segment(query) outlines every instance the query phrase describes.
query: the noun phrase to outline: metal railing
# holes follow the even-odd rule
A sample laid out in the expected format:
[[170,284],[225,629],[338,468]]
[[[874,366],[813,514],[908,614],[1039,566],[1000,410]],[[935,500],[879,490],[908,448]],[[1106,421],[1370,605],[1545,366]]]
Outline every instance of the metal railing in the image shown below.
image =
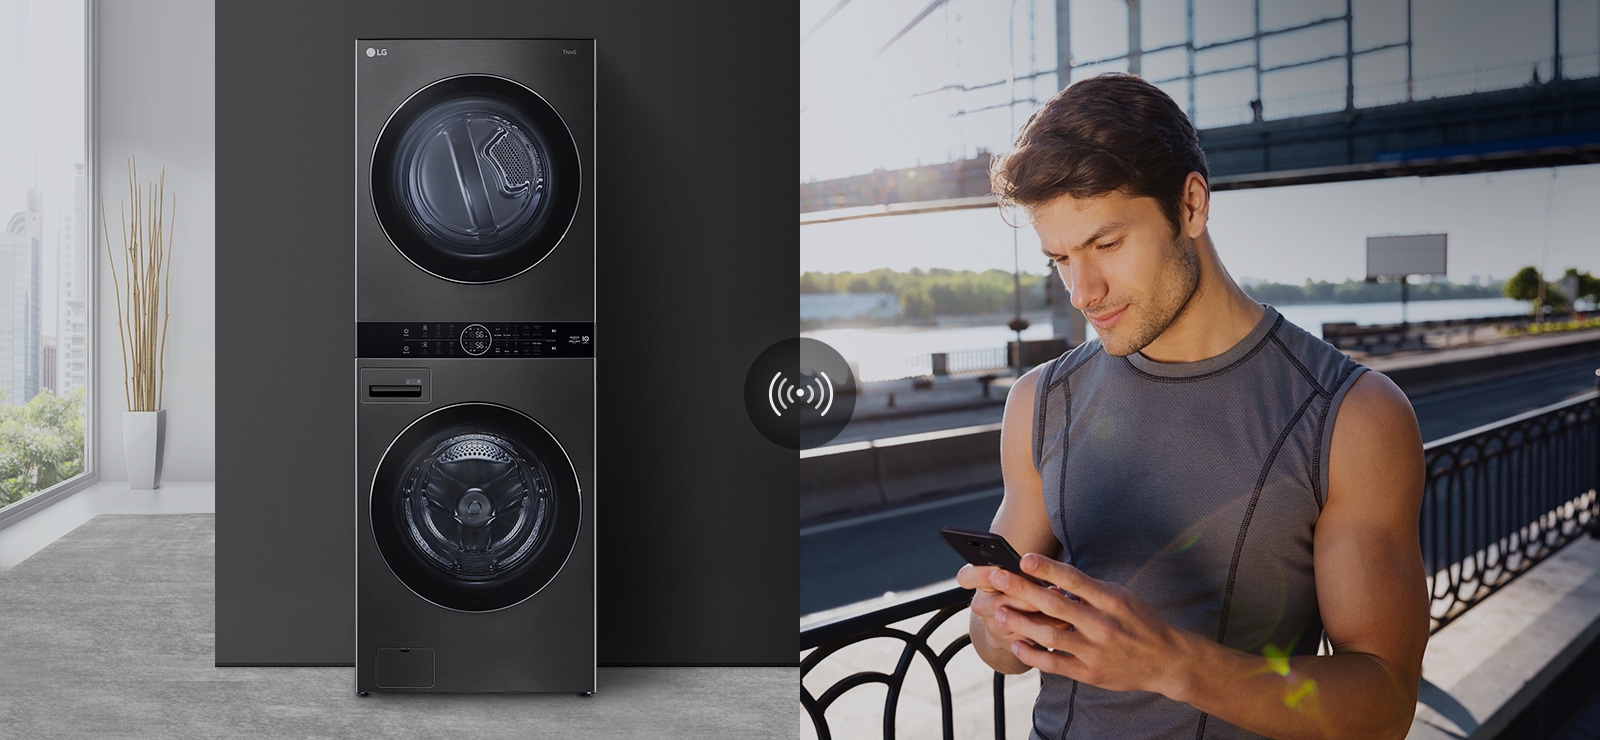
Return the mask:
[[[1409,343],[1426,344],[1429,337],[1440,337],[1445,345],[1453,344],[1455,335],[1466,334],[1468,344],[1474,343],[1479,330],[1487,328],[1496,331],[1523,330],[1538,319],[1529,315],[1517,315],[1419,321],[1396,324],[1363,325],[1350,322],[1323,322],[1321,331],[1323,340],[1341,350],[1355,350],[1370,352],[1396,349]],[[1565,314],[1549,318],[1564,319],[1571,315]]]
[[1600,506],[1596,490],[1600,485],[1600,402],[1593,393],[1583,398],[1524,414],[1425,445],[1427,478],[1420,523],[1424,561],[1429,573],[1432,630],[1438,630],[1586,531],[1600,535]]
[[1008,351],[1005,347],[997,348],[971,349],[942,352],[913,356],[906,361],[908,366],[918,368],[927,368],[927,374],[937,377],[949,377],[969,375],[1008,369],[1009,365]]
[[[1585,532],[1600,538],[1600,391],[1426,444],[1424,450],[1427,474],[1419,525],[1430,596],[1430,632],[1435,632]],[[912,670],[919,656],[933,673],[944,739],[955,738],[955,703],[948,666],[972,642],[964,629],[940,646],[933,644],[934,632],[967,609],[973,592],[954,587],[856,615],[826,621],[801,630],[801,704],[819,740],[832,739],[827,709],[849,692],[862,686],[881,684],[888,688],[882,715],[883,737],[896,738],[896,715]],[[893,671],[858,670],[815,693],[804,683],[807,676],[842,651],[879,638],[901,643]],[[993,673],[994,737],[1004,738],[1006,705],[1003,674]],[[909,628],[897,625],[926,615],[926,619]]]

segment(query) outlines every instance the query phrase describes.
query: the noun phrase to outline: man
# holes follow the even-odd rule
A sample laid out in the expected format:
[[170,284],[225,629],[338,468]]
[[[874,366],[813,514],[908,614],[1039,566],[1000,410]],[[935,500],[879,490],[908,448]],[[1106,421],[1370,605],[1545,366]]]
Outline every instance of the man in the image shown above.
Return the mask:
[[[991,527],[1024,553],[1023,570],[1049,587],[992,567],[965,566],[957,575],[961,586],[975,590],[969,630],[980,657],[1001,672],[1043,671],[1031,738],[1404,737],[1413,717],[1428,626],[1428,604],[1418,538],[1418,516],[1424,479],[1420,434],[1408,400],[1388,378],[1367,370],[1247,296],[1220,264],[1207,228],[1209,197],[1206,163],[1191,123],[1165,93],[1134,76],[1106,75],[1072,84],[1034,115],[992,173],[996,193],[1024,210],[1077,307],[1095,327],[1099,337],[1025,374],[1010,391],[1001,434],[1005,495]],[[1332,654],[1317,655],[1324,635]]]

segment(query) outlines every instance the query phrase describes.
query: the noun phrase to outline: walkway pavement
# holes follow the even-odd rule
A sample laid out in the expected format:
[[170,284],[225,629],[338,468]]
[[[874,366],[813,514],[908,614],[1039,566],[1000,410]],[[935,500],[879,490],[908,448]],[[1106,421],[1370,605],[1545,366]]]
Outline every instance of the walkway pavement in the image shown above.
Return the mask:
[[1424,660],[1423,684],[1417,712],[1409,739],[1495,738],[1600,637],[1600,541],[1586,536],[1572,543],[1448,625],[1431,638]]

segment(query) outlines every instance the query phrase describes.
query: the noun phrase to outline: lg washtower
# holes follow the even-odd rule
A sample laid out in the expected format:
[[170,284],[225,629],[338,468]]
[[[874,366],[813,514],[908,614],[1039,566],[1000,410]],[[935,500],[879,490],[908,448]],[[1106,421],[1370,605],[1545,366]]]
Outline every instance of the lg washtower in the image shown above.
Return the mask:
[[358,692],[592,692],[595,687],[595,203],[595,45],[592,39],[482,40],[369,39],[356,42],[356,362],[356,688]]

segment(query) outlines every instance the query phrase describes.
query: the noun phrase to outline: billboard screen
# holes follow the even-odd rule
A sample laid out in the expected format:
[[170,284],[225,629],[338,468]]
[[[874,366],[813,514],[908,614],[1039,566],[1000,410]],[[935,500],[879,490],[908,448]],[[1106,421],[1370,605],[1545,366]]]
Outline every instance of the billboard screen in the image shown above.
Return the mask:
[[1367,278],[1401,278],[1408,275],[1425,275],[1444,276],[1446,271],[1447,234],[1423,234],[1416,235],[1367,237]]

